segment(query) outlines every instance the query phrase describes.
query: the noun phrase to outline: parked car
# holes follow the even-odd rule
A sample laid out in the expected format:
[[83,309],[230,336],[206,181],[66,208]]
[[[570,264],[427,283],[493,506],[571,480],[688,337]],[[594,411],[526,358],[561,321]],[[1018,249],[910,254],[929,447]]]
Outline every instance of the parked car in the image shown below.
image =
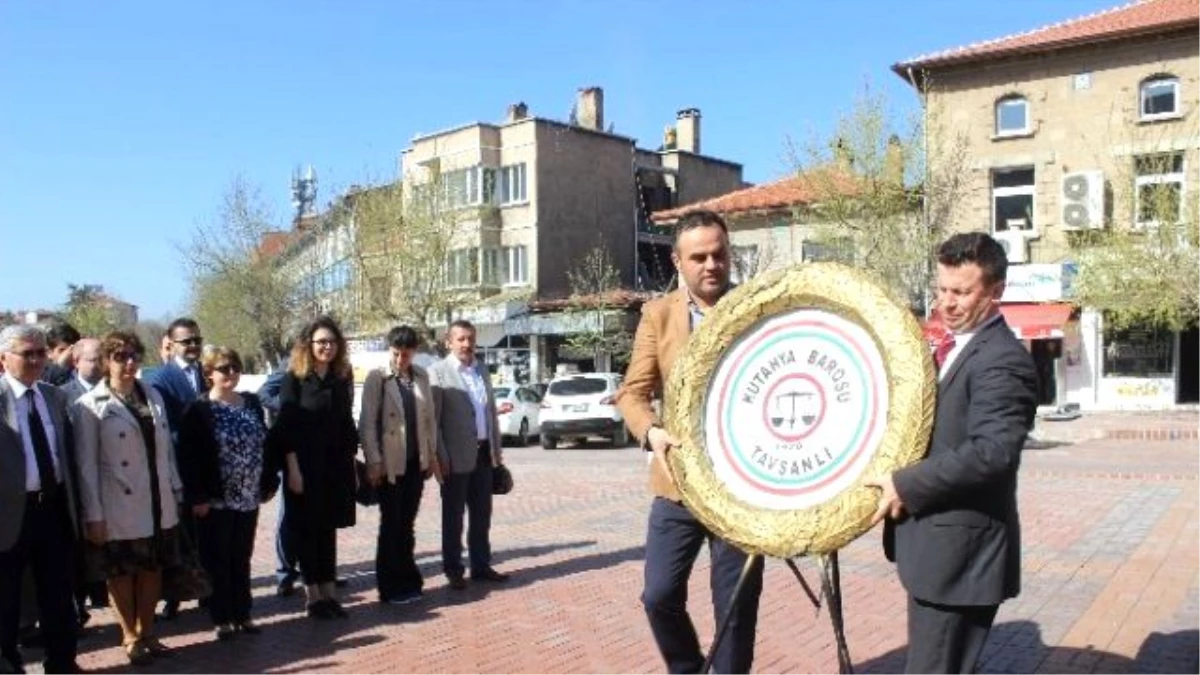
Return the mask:
[[609,437],[615,446],[622,447],[628,444],[629,436],[623,417],[615,404],[615,396],[621,386],[622,376],[615,373],[584,373],[556,377],[550,383],[541,405],[541,444],[544,449],[555,449],[560,440],[568,437],[585,438],[590,435]]
[[505,437],[513,438],[518,445],[523,447],[528,445],[531,435],[537,435],[540,431],[541,397],[529,386],[499,386],[493,388],[501,435]]

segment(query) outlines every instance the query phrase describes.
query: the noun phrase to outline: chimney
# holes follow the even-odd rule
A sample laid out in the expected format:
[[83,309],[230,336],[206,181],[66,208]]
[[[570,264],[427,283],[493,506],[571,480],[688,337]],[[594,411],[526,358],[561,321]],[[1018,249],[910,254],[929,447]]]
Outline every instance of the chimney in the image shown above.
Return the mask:
[[528,106],[523,102],[519,102],[514,104],[509,105],[507,110],[506,121],[508,123],[519,121],[528,117]]
[[883,173],[884,181],[903,188],[905,166],[904,149],[899,137],[894,134],[889,137],[885,152]]
[[689,108],[678,111],[676,128],[677,134],[677,149],[699,154],[701,149],[700,138],[700,110],[696,108]]
[[576,113],[578,126],[595,131],[604,131],[603,104],[603,90],[599,87],[587,87],[579,90]]

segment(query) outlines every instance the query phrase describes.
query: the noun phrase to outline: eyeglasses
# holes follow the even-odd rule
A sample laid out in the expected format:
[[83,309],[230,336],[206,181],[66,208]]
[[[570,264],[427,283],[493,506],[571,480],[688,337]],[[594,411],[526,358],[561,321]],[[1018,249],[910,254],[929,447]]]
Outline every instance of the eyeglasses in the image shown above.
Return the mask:
[[203,338],[200,336],[195,336],[193,337],[184,339],[176,340],[173,339],[172,342],[176,344],[188,346],[201,346],[203,343]]
[[140,362],[142,359],[142,355],[131,351],[118,351],[111,354],[109,358],[117,363]]
[[310,343],[316,346],[325,347],[337,346],[337,341],[328,339],[319,339],[313,340]]
[[44,359],[48,356],[48,350],[44,348],[40,348],[38,349],[32,349],[20,351],[14,351],[13,353],[25,360]]
[[240,374],[241,370],[240,367],[234,364],[224,364],[213,367],[213,371],[218,372],[226,376],[236,373]]

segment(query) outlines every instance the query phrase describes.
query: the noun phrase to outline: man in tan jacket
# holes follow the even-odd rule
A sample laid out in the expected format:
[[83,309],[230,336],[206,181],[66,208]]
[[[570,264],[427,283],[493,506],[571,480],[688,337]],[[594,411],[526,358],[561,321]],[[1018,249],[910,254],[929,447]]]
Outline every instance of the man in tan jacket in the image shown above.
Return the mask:
[[[693,330],[729,288],[730,250],[727,227],[719,215],[709,211],[694,211],[678,221],[672,257],[681,282],[678,290],[646,304],[635,338],[633,351],[618,404],[631,431],[652,455],[650,461],[650,488],[655,496],[650,513],[646,545],[645,582],[642,598],[653,634],[670,673],[699,673],[704,661],[695,629],[686,608],[688,578],[703,542],[709,541],[713,606],[718,621],[726,615],[747,554],[711,534],[682,503],[667,464],[667,455],[677,442],[664,430],[652,405]],[[761,559],[752,571],[726,638],[714,658],[713,667],[719,673],[747,673],[752,665],[758,605],[762,581]]]

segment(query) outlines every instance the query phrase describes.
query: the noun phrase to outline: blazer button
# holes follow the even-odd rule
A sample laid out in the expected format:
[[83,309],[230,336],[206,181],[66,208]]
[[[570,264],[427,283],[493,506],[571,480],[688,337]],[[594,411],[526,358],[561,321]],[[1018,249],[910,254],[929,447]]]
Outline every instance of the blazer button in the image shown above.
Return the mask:
[[129,464],[127,460],[122,460],[121,465],[123,467],[128,467]]
[[126,435],[125,432],[119,432],[119,438],[124,439]]
[[126,488],[125,491],[125,493],[127,496],[132,494],[132,490],[130,488]]

